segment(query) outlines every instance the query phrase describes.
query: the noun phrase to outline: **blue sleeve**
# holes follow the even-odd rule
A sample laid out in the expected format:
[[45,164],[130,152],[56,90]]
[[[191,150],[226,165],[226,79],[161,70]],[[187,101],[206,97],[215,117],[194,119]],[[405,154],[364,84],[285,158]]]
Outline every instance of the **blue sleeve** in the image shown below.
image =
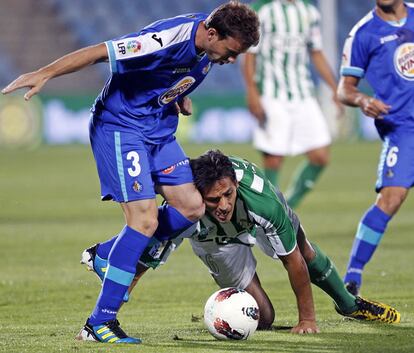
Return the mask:
[[108,50],[111,71],[114,74],[122,74],[133,71],[146,70],[152,70],[160,64],[165,56],[161,47],[156,48],[155,45],[148,40],[148,36],[136,35],[135,36],[131,35],[120,39],[105,42]]
[[111,40],[106,42],[112,74],[121,74],[133,71],[145,71],[152,70],[159,66],[161,62],[172,62],[179,57],[179,50],[183,45],[187,45],[191,37],[191,33],[194,22],[185,22],[177,25],[173,27],[161,29],[157,31],[151,30],[144,30],[138,33],[133,33],[117,39]]
[[369,42],[366,37],[361,33],[357,31],[354,35],[352,32],[346,40],[344,46],[341,69],[341,76],[353,76],[361,78],[365,75],[365,71],[368,65],[369,55],[369,47],[368,49]]

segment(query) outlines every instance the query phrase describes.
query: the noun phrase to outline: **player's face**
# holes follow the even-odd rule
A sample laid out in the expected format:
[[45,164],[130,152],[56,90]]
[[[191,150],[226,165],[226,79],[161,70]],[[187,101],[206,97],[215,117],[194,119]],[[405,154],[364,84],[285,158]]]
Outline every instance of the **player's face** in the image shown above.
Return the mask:
[[402,0],[376,0],[376,3],[378,7],[385,9],[391,9],[395,6],[400,4],[404,1]]
[[206,211],[211,215],[217,220],[222,223],[230,221],[234,211],[237,194],[237,185],[228,177],[226,177],[215,182],[215,183],[203,196],[204,202],[206,206]]
[[213,27],[208,30],[208,39],[205,51],[208,57],[211,62],[221,64],[234,63],[236,60],[238,55],[245,51],[242,46],[238,40],[232,37],[227,37],[221,40],[217,32]]

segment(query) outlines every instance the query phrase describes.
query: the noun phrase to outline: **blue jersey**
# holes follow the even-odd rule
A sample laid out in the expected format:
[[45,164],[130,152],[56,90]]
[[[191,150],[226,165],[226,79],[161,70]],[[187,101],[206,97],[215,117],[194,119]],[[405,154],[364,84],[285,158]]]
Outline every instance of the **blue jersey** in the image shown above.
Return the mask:
[[351,31],[345,43],[341,71],[341,75],[348,76],[354,76],[360,78],[365,77],[375,92],[376,98],[391,106],[389,114],[385,116],[383,120],[374,120],[381,135],[399,126],[404,126],[405,129],[414,129],[414,11],[413,4],[405,4],[408,13],[405,25],[396,27],[380,18],[373,10],[361,20],[357,24]]
[[212,65],[206,55],[198,55],[195,46],[195,36],[199,24],[206,19],[207,15],[203,14],[189,14],[168,19],[160,20],[149,25],[140,31],[106,42],[108,51],[111,70],[111,75],[101,93],[96,100],[92,112],[104,121],[107,127],[121,131],[133,128],[141,135],[144,141],[158,143],[170,139],[177,129],[178,119],[174,104],[179,98],[190,93],[202,82]]

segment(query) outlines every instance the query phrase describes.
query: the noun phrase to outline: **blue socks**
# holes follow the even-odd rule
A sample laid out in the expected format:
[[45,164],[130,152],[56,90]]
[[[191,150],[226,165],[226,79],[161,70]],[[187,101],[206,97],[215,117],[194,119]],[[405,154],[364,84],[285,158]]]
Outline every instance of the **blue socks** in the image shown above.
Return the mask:
[[159,224],[154,234],[157,239],[161,241],[173,238],[177,236],[179,232],[183,231],[193,225],[194,223],[182,215],[178,210],[171,206],[167,204],[159,207],[158,210],[158,220]]
[[364,266],[368,263],[380,242],[389,221],[393,217],[385,213],[374,204],[365,214],[360,221],[354,241],[350,256],[350,259],[344,280],[345,284],[351,281],[355,281],[359,287],[362,281],[361,277]]
[[129,287],[135,275],[136,270],[136,266],[141,255],[150,240],[150,238],[139,232],[127,226],[125,226],[116,239],[109,254],[108,261],[109,264],[106,272],[101,291],[94,310],[89,319],[89,323],[94,326],[116,318],[117,313],[122,303],[123,298]]
[[[176,236],[178,232],[183,231],[195,223],[184,217],[177,209],[167,204],[158,208],[158,220],[159,224],[157,229],[154,235],[157,239],[161,241],[172,238]],[[110,251],[117,238],[117,235],[107,241],[99,244],[97,251],[98,256],[103,259],[107,259]]]
[[108,259],[110,251],[111,251],[112,247],[116,240],[118,236],[118,235],[115,236],[105,242],[101,243],[98,244],[98,249],[97,247],[96,253],[100,258],[104,259]]
[[[102,259],[108,259],[108,268],[106,272],[101,291],[94,310],[89,319],[89,323],[94,326],[115,319],[124,297],[135,275],[137,264],[143,252],[151,239],[129,227],[125,226],[123,230],[116,236],[103,243],[100,243],[97,249],[97,256]],[[193,223],[185,217],[173,207],[166,205],[159,207],[158,217],[159,225],[154,235],[159,240],[164,240],[169,239],[175,236],[180,232],[190,227]]]

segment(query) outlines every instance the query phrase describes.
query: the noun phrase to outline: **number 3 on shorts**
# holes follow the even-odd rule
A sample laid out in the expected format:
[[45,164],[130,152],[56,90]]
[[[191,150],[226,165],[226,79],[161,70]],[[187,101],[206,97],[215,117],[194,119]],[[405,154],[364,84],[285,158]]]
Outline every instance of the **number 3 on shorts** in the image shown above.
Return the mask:
[[398,156],[399,148],[396,146],[394,146],[390,148],[386,158],[386,164],[388,167],[392,167],[395,166],[398,160]]
[[135,151],[130,151],[127,155],[127,160],[131,160],[132,168],[128,168],[128,172],[131,177],[134,177],[138,176],[141,172],[141,167],[139,163],[139,154]]

